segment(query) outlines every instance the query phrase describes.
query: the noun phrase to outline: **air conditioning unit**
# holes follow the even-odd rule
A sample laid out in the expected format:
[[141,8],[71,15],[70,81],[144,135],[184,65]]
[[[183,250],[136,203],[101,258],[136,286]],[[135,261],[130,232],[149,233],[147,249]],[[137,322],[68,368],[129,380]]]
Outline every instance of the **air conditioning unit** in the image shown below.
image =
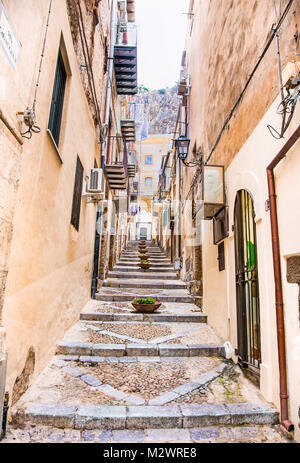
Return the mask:
[[94,168],[90,170],[90,175],[87,179],[86,184],[86,190],[83,194],[86,198],[88,203],[97,203],[100,201],[105,199],[105,194],[106,186],[105,177],[102,169]]
[[94,169],[90,169],[90,175],[88,179],[86,191],[88,192],[86,193],[103,193],[104,191],[104,185],[105,183],[103,171],[100,167],[100,169],[96,168],[92,168]]

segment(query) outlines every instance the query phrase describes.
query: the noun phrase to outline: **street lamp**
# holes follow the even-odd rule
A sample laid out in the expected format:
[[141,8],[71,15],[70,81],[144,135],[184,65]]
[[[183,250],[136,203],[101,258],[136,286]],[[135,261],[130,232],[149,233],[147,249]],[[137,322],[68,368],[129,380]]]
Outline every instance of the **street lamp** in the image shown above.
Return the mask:
[[187,158],[188,153],[189,149],[190,139],[189,139],[183,135],[180,135],[175,141],[175,147],[177,151],[179,159],[184,160]]

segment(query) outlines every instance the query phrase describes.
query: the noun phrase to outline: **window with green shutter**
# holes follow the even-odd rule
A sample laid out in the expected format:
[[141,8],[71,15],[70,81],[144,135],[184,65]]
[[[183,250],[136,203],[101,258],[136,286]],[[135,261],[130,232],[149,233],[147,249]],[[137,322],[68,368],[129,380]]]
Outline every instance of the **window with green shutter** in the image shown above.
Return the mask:
[[81,205],[82,192],[83,176],[84,170],[81,162],[79,156],[77,156],[76,170],[75,175],[75,179],[73,195],[72,211],[71,218],[71,223],[75,228],[78,232],[79,228],[80,213]]
[[52,99],[49,118],[48,127],[57,146],[58,146],[60,134],[62,115],[66,83],[67,75],[61,52],[60,50],[59,50],[56,68],[55,77],[52,95]]

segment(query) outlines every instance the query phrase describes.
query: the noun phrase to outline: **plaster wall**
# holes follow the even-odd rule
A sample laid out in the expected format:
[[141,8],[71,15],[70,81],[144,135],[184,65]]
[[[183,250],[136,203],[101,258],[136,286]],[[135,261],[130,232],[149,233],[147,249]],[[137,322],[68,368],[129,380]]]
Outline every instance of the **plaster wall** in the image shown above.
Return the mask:
[[[234,233],[232,227],[234,220],[234,209],[236,194],[240,189],[246,189],[251,193],[254,202],[257,239],[257,249],[260,307],[261,341],[262,360],[260,389],[264,397],[279,408],[279,383],[278,368],[275,301],[270,221],[269,212],[265,210],[265,202],[268,196],[266,168],[271,161],[298,126],[300,121],[300,106],[298,105],[292,122],[284,139],[276,140],[269,135],[266,127],[267,123],[278,124],[278,116],[275,112],[281,98],[278,97],[274,102],[227,169],[225,175],[227,203],[229,207],[229,236],[225,241],[225,271],[219,272],[217,261],[217,246],[213,245],[212,222],[208,221],[203,222],[203,260],[205,267],[203,278],[203,305],[209,322],[224,340],[230,340],[234,348],[237,347],[237,335],[235,269]],[[300,439],[298,424],[298,411],[300,403],[300,393],[299,346],[300,334],[298,298],[298,285],[287,283],[286,272],[286,257],[300,254],[299,242],[300,220],[298,206],[300,199],[298,182],[300,171],[299,154],[300,146],[298,142],[279,165],[275,172],[278,203],[278,210],[284,304],[286,339],[290,417],[295,426],[296,439]]]
[[[7,389],[11,390],[17,376],[22,372],[29,348],[33,347],[35,354],[35,364],[32,379],[36,377],[54,353],[56,342],[78,318],[79,312],[90,296],[91,276],[93,268],[93,253],[95,233],[96,205],[81,201],[79,232],[70,224],[77,154],[84,166],[84,178],[99,157],[99,148],[93,119],[82,81],[72,38],[66,4],[58,0],[53,2],[37,101],[37,123],[41,128],[41,134],[34,134],[31,140],[25,141],[23,149],[21,174],[14,219],[14,231],[11,248],[5,305],[3,311],[3,324],[6,329],[8,356]],[[3,105],[10,114],[13,121],[17,124],[16,113],[32,105],[49,5],[49,1],[20,0],[16,2],[3,1],[21,45],[21,50],[17,69],[13,71],[0,49],[1,72],[5,93]],[[57,56],[60,45],[63,49],[63,55],[68,73],[59,145],[57,150],[47,130]],[[9,148],[11,140],[4,146]]]
[[[236,0],[227,1],[191,0],[185,47],[187,73],[190,77],[190,94],[187,98],[187,110],[188,116],[187,135],[191,141],[188,162],[193,159],[193,150],[201,148],[206,160],[217,139],[223,124],[240,95],[254,67],[262,53],[272,33],[272,25],[277,23],[288,2],[268,0],[261,2],[254,0],[243,2]],[[227,167],[237,154],[266,112],[278,94],[280,87],[278,73],[276,41],[273,40],[233,116],[229,122],[210,160],[210,164],[221,164]],[[289,62],[293,62],[297,59],[295,55],[296,43],[299,27],[300,10],[299,2],[294,1],[282,25],[280,32],[280,45],[282,68]],[[191,186],[197,169],[182,165],[182,200],[191,200]],[[182,272],[182,278],[193,278],[185,265],[185,261],[196,259],[193,246],[185,244],[188,240],[188,230],[183,225],[183,245],[182,249],[184,265]]]

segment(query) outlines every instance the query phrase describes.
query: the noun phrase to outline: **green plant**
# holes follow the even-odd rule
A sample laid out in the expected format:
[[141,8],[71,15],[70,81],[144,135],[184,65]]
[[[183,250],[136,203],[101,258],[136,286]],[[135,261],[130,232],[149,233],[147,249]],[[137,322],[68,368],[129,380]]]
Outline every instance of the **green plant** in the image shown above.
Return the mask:
[[146,259],[141,259],[141,263],[143,264],[147,264],[150,262]]
[[146,297],[148,298],[137,298],[135,302],[138,304],[155,304],[155,300],[151,297]]

